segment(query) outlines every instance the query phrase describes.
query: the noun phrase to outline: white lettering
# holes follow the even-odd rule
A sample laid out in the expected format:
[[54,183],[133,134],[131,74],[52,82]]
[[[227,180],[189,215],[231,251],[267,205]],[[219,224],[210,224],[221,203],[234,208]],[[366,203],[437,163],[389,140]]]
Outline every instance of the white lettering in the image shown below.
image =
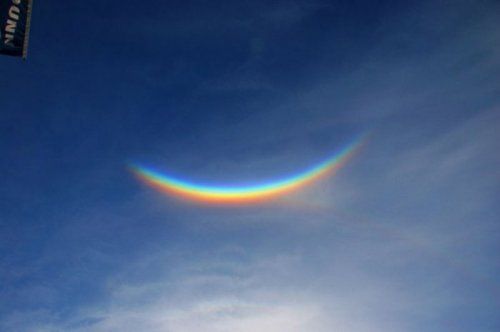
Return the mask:
[[16,32],[17,26],[17,24],[20,18],[20,8],[17,6],[21,4],[21,0],[12,0],[13,5],[9,8],[8,15],[9,17],[6,23],[4,30],[5,30],[4,43],[10,46],[14,46],[14,37]]
[[17,21],[19,20],[19,15],[20,11],[19,7],[15,6],[11,6],[9,10],[9,17]]
[[11,33],[14,34],[16,30],[17,26],[17,22],[9,19],[8,21],[7,19],[7,24],[5,28],[5,30],[7,33]]
[[5,42],[3,43],[8,44],[11,46],[15,46],[13,45],[14,35],[10,34],[6,34],[5,37]]

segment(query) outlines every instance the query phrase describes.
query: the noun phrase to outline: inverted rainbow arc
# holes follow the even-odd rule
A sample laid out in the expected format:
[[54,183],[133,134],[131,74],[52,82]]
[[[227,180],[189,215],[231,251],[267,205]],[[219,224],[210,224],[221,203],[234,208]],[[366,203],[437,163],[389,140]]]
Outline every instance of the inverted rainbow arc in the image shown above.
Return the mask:
[[359,148],[365,139],[359,138],[325,161],[298,174],[281,180],[248,186],[218,186],[197,184],[166,175],[147,167],[136,165],[131,165],[130,168],[142,181],[160,191],[175,197],[191,201],[195,201],[200,203],[217,204],[246,204],[267,201],[295,191],[327,175],[331,174],[341,167]]

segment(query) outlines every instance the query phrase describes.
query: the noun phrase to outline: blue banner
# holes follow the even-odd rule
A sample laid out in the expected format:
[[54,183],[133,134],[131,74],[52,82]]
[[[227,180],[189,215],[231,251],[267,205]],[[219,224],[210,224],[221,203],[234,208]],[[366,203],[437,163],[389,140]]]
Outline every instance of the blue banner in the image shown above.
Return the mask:
[[27,52],[32,0],[0,0],[0,54],[23,57],[26,58]]

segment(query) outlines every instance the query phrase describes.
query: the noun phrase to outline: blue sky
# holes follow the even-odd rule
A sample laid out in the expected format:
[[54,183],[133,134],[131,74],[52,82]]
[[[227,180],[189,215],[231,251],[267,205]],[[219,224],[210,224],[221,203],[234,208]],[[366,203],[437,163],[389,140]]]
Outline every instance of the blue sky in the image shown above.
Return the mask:
[[[96,331],[209,332],[454,331],[500,331],[500,226],[499,221],[500,149],[500,8],[496,1],[146,1],[84,1],[35,1],[28,62],[3,56],[0,60],[0,324],[1,331]],[[179,202],[140,183],[127,169],[127,162],[147,163],[187,179],[220,183],[254,181],[294,174],[326,158],[364,132],[371,134],[363,149],[335,175],[280,202],[265,205],[225,208]]]

